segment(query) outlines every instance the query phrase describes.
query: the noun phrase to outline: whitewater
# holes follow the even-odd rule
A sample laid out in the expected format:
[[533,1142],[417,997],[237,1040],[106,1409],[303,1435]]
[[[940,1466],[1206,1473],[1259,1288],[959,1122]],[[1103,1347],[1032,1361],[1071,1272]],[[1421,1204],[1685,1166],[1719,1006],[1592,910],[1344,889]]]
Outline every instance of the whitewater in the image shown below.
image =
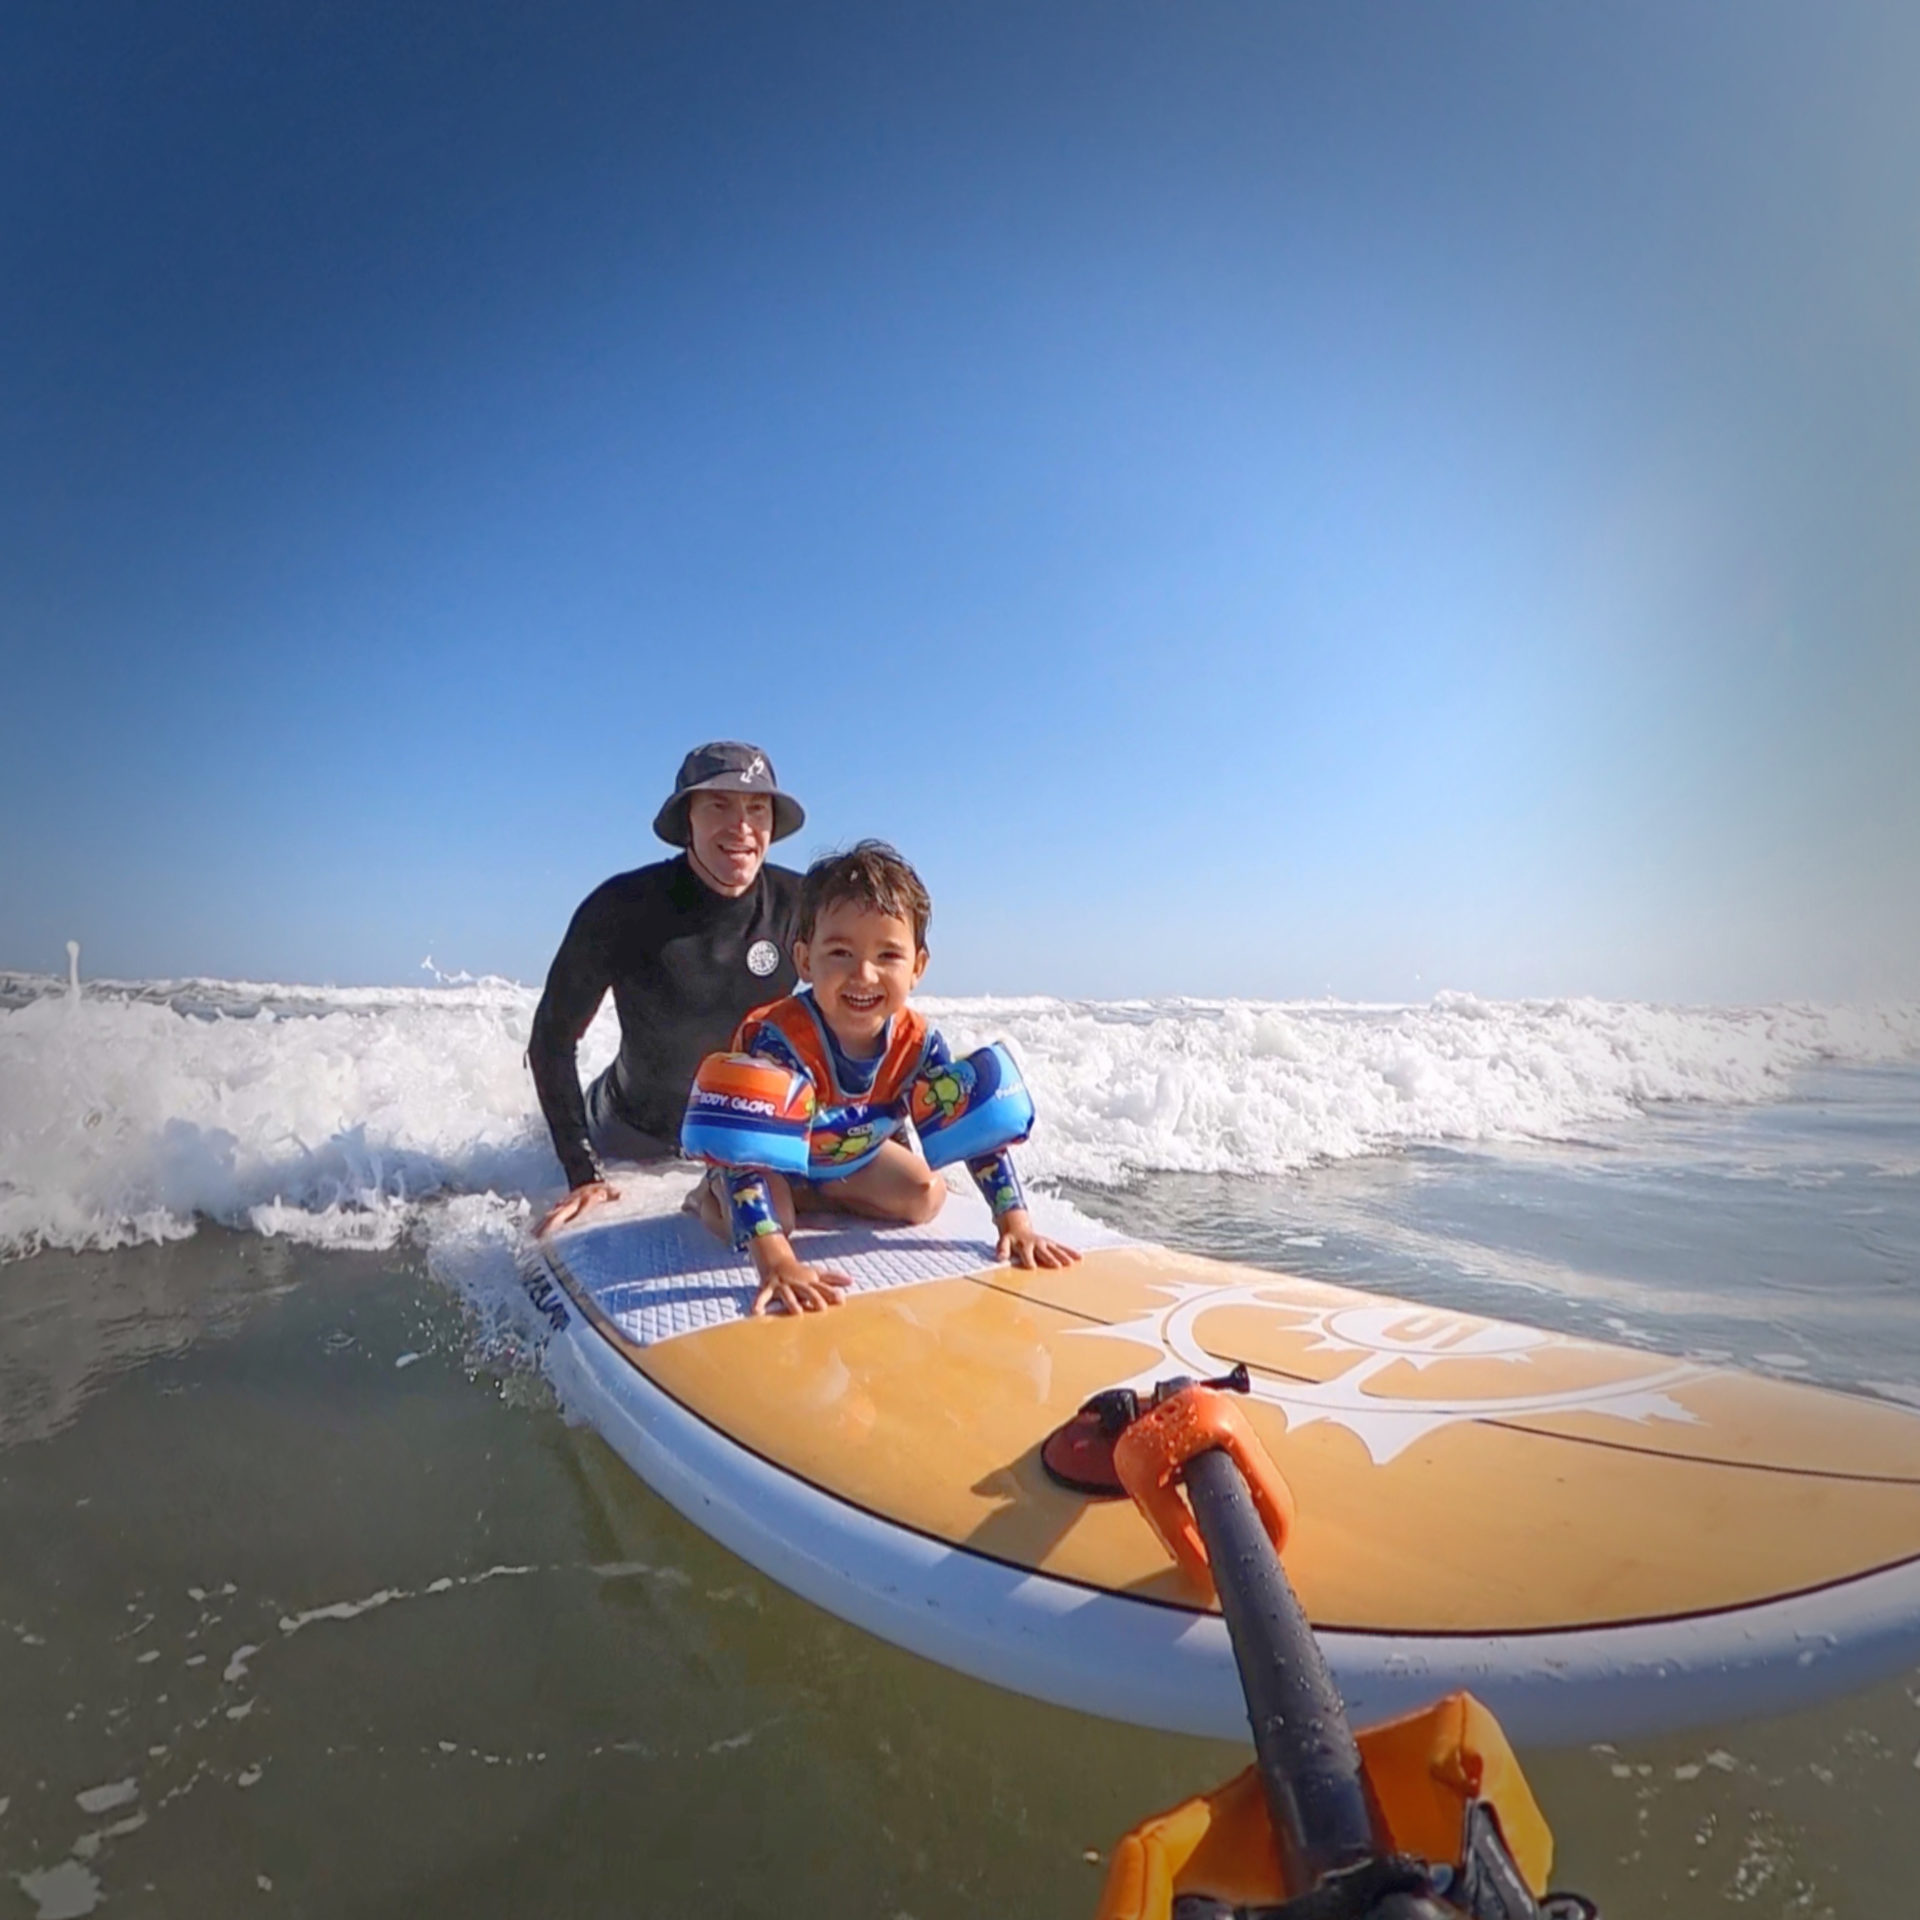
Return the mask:
[[[499,978],[410,988],[342,989],[204,980],[128,983],[0,974],[0,1259],[48,1250],[106,1250],[191,1236],[202,1220],[324,1248],[384,1250],[411,1236],[444,1252],[456,1240],[511,1238],[561,1184],[524,1058],[537,991]],[[1871,1066],[1920,1062],[1920,1005],[1681,1007],[1591,1000],[1491,1001],[1451,991],[1417,1006],[1172,999],[1104,1002],[1046,998],[928,998],[919,1003],[961,1049],[1004,1038],[1026,1069],[1042,1119],[1020,1159],[1034,1182],[1112,1188],[1146,1173],[1273,1175],[1436,1143],[1604,1142],[1649,1112],[1692,1102],[1741,1108],[1784,1098],[1797,1074],[1819,1064]],[[609,1003],[579,1050],[583,1079],[611,1059],[618,1036]]]

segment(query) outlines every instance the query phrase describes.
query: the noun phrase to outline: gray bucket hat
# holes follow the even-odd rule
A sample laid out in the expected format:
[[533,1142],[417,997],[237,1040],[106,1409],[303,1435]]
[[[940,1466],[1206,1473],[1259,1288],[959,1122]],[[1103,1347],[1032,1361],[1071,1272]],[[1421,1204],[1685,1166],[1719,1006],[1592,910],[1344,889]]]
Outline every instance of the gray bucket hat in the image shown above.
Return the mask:
[[800,830],[805,820],[804,811],[796,801],[780,790],[771,762],[761,749],[744,742],[710,742],[691,751],[681,763],[672,794],[654,817],[653,832],[669,844],[684,848],[690,843],[689,810],[691,793],[701,790],[768,795],[772,800],[773,818],[772,840],[780,840]]

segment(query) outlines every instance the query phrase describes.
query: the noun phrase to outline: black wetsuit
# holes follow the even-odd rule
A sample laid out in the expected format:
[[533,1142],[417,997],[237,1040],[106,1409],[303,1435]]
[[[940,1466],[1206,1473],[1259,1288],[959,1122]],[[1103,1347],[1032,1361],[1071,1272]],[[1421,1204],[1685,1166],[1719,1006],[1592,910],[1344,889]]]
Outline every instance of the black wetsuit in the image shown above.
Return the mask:
[[569,1184],[576,1187],[601,1178],[576,1063],[577,1044],[611,988],[622,1034],[606,1090],[614,1115],[671,1149],[677,1142],[694,1070],[707,1053],[724,1050],[744,1014],[791,991],[797,978],[791,957],[801,876],[787,869],[765,864],[746,894],[730,899],[705,886],[682,856],[611,878],[590,895],[575,914],[552,965],[533,1022],[528,1055],[542,1109]]

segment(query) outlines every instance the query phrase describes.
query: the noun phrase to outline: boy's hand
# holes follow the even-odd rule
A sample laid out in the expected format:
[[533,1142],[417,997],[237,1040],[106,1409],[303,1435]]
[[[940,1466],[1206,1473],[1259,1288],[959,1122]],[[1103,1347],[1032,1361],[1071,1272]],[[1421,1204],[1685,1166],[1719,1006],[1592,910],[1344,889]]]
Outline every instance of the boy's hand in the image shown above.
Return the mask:
[[753,1257],[762,1280],[750,1308],[751,1316],[764,1316],[774,1305],[789,1313],[813,1312],[840,1304],[842,1292],[853,1283],[844,1276],[819,1269],[796,1258],[785,1234],[769,1234],[754,1241]]
[[1076,1249],[1036,1232],[1025,1208],[1013,1208],[1000,1215],[997,1222],[999,1233],[995,1253],[996,1260],[1007,1260],[1021,1268],[1058,1268],[1077,1263],[1082,1256]]

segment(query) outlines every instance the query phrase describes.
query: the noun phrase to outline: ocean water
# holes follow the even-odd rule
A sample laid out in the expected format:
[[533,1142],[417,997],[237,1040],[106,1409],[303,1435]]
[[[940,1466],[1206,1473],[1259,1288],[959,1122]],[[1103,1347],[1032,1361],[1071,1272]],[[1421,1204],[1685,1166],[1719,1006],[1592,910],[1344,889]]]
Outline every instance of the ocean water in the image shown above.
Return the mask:
[[[557,1181],[521,1059],[534,996],[508,982],[360,993],[208,982],[85,986],[14,976],[0,979],[0,1917],[205,1912],[435,1914],[1087,1913],[1113,1838],[1141,1816],[1239,1768],[1242,1750],[1123,1729],[1013,1698],[884,1647],[783,1593],[677,1519],[552,1401],[515,1275],[514,1248]],[[1023,1000],[929,1002],[956,1041],[1010,1038],[1035,1085],[1043,1126],[1023,1160],[1058,1212],[1227,1257],[1920,1405],[1920,1009],[1682,1009],[1442,998],[1421,1007]],[[1613,1915],[1907,1915],[1920,1903],[1920,1673],[1803,1713],[1628,1746],[1525,1755],[1560,1845],[1559,1874]],[[611,1053],[606,1024],[588,1036],[588,1065]],[[665,1205],[686,1176],[653,1175]]]

